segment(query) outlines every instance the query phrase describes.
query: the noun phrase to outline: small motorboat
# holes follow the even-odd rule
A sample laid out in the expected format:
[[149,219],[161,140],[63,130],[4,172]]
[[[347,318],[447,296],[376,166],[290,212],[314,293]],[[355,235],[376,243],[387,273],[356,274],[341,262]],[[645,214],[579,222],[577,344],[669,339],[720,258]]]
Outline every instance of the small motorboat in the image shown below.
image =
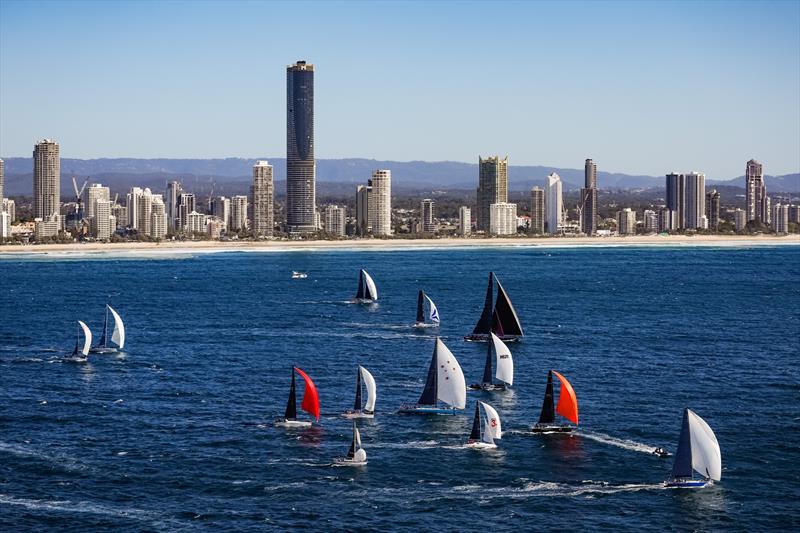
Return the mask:
[[651,452],[655,455],[659,457],[670,457],[671,455],[670,453],[663,448],[659,447],[657,447]]
[[306,272],[296,271],[292,271],[292,279],[305,279],[309,276]]

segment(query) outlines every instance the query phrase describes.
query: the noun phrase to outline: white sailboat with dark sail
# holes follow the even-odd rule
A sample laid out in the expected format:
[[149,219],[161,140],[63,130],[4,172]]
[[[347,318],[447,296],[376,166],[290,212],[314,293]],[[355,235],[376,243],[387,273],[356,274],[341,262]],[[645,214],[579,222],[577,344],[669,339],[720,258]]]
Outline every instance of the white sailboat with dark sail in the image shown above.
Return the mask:
[[[469,341],[479,341],[484,342],[490,339],[489,334],[493,333],[504,342],[520,340],[524,335],[521,324],[511,301],[500,282],[493,272],[490,272],[482,314],[472,333],[464,337]],[[497,297],[494,299],[494,286],[496,282],[497,288]]]
[[[511,353],[509,349],[502,340],[493,333],[490,333],[491,342],[487,343],[487,352],[483,375],[481,382],[470,385],[470,390],[482,390],[486,391],[499,390],[505,390],[513,384],[513,361]],[[496,357],[496,372],[495,377],[500,382],[495,382],[492,375],[493,365],[493,361]]]
[[297,419],[296,384],[295,373],[299,374],[304,380],[305,384],[305,388],[301,406],[304,411],[315,417],[317,422],[319,421],[320,411],[320,407],[318,393],[315,385],[311,379],[304,371],[297,367],[293,366],[291,374],[291,383],[289,396],[286,407],[284,417],[275,421],[276,426],[292,428],[295,427],[308,427],[312,425],[311,421]]
[[346,457],[336,458],[334,460],[334,466],[363,466],[367,464],[367,456],[365,451],[362,446],[360,435],[358,428],[355,421],[353,421],[353,435],[351,444]]
[[[106,311],[104,320],[102,333],[98,345],[91,348],[90,353],[103,354],[116,353],[122,350],[125,344],[125,329],[124,324],[120,316],[110,305],[106,305]],[[109,313],[112,315],[114,322],[113,330],[109,336]]]
[[398,412],[405,414],[440,414],[455,415],[457,410],[464,409],[466,402],[466,384],[462,370],[456,359],[444,343],[437,337],[424,388],[419,400],[414,404],[403,404]]
[[474,448],[496,448],[495,439],[501,439],[502,433],[500,418],[496,410],[488,404],[480,401],[476,401],[475,411],[472,428],[467,446]]
[[[342,414],[343,417],[352,419],[359,418],[374,418],[376,398],[376,383],[371,373],[364,367],[358,366],[354,407],[352,410],[348,410]],[[366,402],[362,404],[362,382],[365,389],[366,387]]]
[[[440,322],[439,312],[433,301],[423,290],[419,290],[418,296],[416,318],[415,327],[424,327],[439,326]],[[426,316],[425,309],[426,303],[428,308],[427,319]]]
[[359,279],[357,293],[354,300],[357,303],[372,303],[378,300],[378,292],[375,284],[371,276],[362,268],[359,273]]
[[[546,389],[539,420],[532,428],[533,433],[571,433],[579,423],[577,398],[571,385],[564,376],[552,369],[548,373]],[[554,400],[554,391],[553,374],[559,379],[561,385],[557,406]],[[574,426],[567,424],[558,424],[555,419],[557,414],[576,424]]]
[[[669,479],[663,483],[666,487],[679,488],[702,488],[721,479],[721,454],[719,445],[714,433],[706,422],[689,408],[684,409],[681,432],[672,470]],[[699,479],[694,476],[695,472],[701,475]]]

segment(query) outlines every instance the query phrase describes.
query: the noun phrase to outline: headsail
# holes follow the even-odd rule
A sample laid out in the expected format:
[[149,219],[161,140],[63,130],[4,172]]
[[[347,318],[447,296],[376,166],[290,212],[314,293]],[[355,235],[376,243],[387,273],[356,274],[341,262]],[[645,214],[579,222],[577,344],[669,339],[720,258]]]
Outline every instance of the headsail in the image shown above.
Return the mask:
[[579,420],[578,415],[578,405],[575,393],[570,383],[561,374],[556,371],[552,372],[560,379],[561,385],[557,407],[557,413],[577,425]]
[[497,361],[496,376],[497,379],[504,382],[510,386],[513,385],[513,361],[511,353],[508,347],[493,333],[491,335],[491,343],[494,347]]
[[691,452],[692,467],[699,473],[707,478],[719,481],[721,477],[721,454],[718,442],[712,430],[704,420],[691,410],[687,408],[688,420],[690,430]]
[[88,355],[91,346],[92,336],[91,332],[87,325],[83,322],[79,320],[78,322],[83,330],[84,336],[84,343],[82,348],[80,352],[85,356]]
[[462,369],[456,359],[440,338],[437,337],[436,344],[436,354],[438,366],[437,387],[437,398],[441,401],[458,409],[463,409],[466,404],[466,384]]
[[538,423],[541,424],[553,424],[555,420],[554,392],[553,387],[553,372],[552,370],[548,372],[546,390]]
[[111,338],[112,342],[116,343],[120,350],[124,348],[125,340],[125,329],[124,324],[120,316],[111,306],[107,306],[107,309],[110,311],[114,318],[115,323],[113,332]]
[[285,412],[285,419],[289,420],[296,419],[297,415],[296,402],[296,383],[294,371],[294,366],[291,373],[291,384],[289,396]]
[[689,411],[687,407],[684,411],[680,436],[671,474],[672,478],[692,478],[692,453],[690,439],[690,430],[688,414]]
[[304,371],[297,367],[294,367],[295,371],[303,377],[305,384],[305,389],[303,399],[301,403],[301,408],[305,411],[314,416],[318,422],[319,421],[320,411],[319,399],[317,390],[313,382],[310,378]]
[[489,272],[489,279],[486,292],[485,302],[481,316],[472,333],[475,335],[480,334],[487,334],[491,331],[492,327],[493,303],[493,292],[494,276],[493,272]]
[[438,310],[431,298],[426,295],[424,295],[429,305],[430,310],[429,311],[429,317],[430,321],[436,324],[440,324],[440,319]]
[[499,335],[506,335],[523,336],[522,328],[515,310],[499,279],[496,279],[498,292],[494,308],[496,313],[493,318],[492,330]]
[[500,417],[496,410],[488,404],[483,402],[478,402],[483,408],[486,415],[486,419],[483,432],[483,439],[485,442],[492,443],[494,439],[502,439],[502,431]]
[[424,292],[421,290],[419,290],[418,295],[416,317],[416,323],[420,324],[425,321],[424,312]]
[[362,270],[364,278],[366,285],[365,290],[364,299],[374,300],[378,300],[378,294],[376,286],[373,280],[369,274],[364,270]]
[[367,399],[363,409],[369,412],[374,412],[376,401],[376,383],[374,378],[370,372],[363,367],[359,366],[359,369],[367,390]]
[[353,459],[358,462],[366,462],[367,456],[365,451],[362,447],[361,439],[359,430],[354,421],[354,430],[355,448],[355,452],[353,456]]

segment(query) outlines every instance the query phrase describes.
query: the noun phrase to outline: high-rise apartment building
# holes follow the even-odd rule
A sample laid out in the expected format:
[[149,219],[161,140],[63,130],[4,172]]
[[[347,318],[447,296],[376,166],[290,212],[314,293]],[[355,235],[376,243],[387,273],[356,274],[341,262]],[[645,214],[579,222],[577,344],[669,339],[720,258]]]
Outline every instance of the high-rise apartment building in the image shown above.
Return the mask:
[[[137,223],[136,228],[139,235],[148,235],[152,236],[153,208],[154,198],[150,188],[145,188],[136,198],[136,211]],[[163,198],[161,203],[163,209]],[[167,212],[163,211],[165,217]]]
[[263,161],[257,161],[253,168],[252,202],[253,208],[252,219],[253,223],[252,226],[253,232],[256,237],[262,236],[269,237],[273,236],[274,214],[274,196],[273,167],[265,160]]
[[391,217],[391,170],[375,170],[369,183],[371,190],[369,201],[370,224],[372,228],[373,235],[380,236],[388,236],[392,234]]
[[746,190],[746,211],[747,221],[754,221],[766,223],[769,217],[769,213],[768,202],[764,180],[762,164],[755,160],[751,159],[746,164],[745,182]]
[[547,176],[545,198],[545,204],[547,228],[546,229],[549,234],[557,234],[564,221],[563,214],[563,201],[562,190],[563,186],[560,178],[558,174],[554,172]]
[[211,215],[219,220],[222,224],[222,230],[227,231],[230,218],[230,199],[224,196],[220,196],[212,199],[211,204]]
[[632,235],[636,233],[636,213],[629,208],[625,208],[617,213],[617,219],[618,233],[621,235]]
[[180,231],[179,221],[180,217],[179,212],[180,198],[183,193],[182,185],[177,181],[171,181],[167,184],[165,206],[168,222],[168,229],[171,231]]
[[11,216],[8,212],[0,210],[0,238],[7,239],[11,239]]
[[705,186],[705,174],[700,172],[690,172],[684,176],[685,184],[685,228],[690,229],[703,229],[707,228],[707,220],[705,212],[706,203]]
[[168,222],[165,205],[162,197],[159,193],[158,195],[150,195],[150,199],[151,201],[149,210],[150,212],[149,229],[148,227],[150,237],[156,240],[161,240],[165,238],[167,234],[167,226]]
[[138,212],[139,204],[139,199],[143,192],[142,188],[136,187],[132,187],[129,193],[127,193],[126,198],[127,224],[128,228],[138,230],[139,218]]
[[0,159],[0,203],[4,197],[4,163],[3,159]]
[[[92,184],[84,190],[84,198],[83,202],[84,206],[84,218],[90,218],[95,216],[95,203],[99,201],[110,201],[110,189],[98,183]],[[110,215],[110,203],[109,205],[109,217]]]
[[334,205],[327,205],[325,212],[325,229],[328,234],[341,237],[345,236],[345,208]]
[[0,201],[0,212],[5,212],[10,214],[10,222],[12,223],[16,220],[15,201],[9,198],[5,198]]
[[247,196],[240,196],[233,196],[231,199],[230,230],[235,232],[242,231],[247,229],[247,212],[248,200]]
[[112,228],[112,220],[115,220],[111,212],[111,206],[112,202],[107,199],[100,198],[93,201],[93,208],[90,220],[90,225],[92,236],[99,240],[109,240],[116,227]]
[[585,159],[585,187],[581,189],[581,200],[580,204],[581,218],[581,231],[585,234],[590,236],[595,234],[597,230],[597,207],[598,195],[596,173],[597,172],[596,165],[592,159]]
[[196,198],[194,194],[190,193],[181,193],[178,202],[178,213],[177,230],[181,231],[185,231],[188,223],[188,215],[196,210]]
[[371,186],[367,185],[361,185],[357,187],[356,200],[356,234],[360,236],[366,236],[371,230],[370,208]]
[[490,226],[489,233],[500,236],[505,235],[513,235],[517,233],[517,204],[504,202],[502,203],[495,203],[490,206]]
[[205,233],[206,229],[206,221],[207,215],[193,211],[187,215],[185,230],[187,234],[192,235],[192,234]]
[[545,226],[545,199],[544,190],[535,185],[531,191],[530,225],[531,232],[535,234],[543,234]]
[[735,231],[739,232],[745,230],[748,219],[747,221],[748,211],[737,208],[734,212],[734,219]]
[[479,184],[477,189],[476,226],[477,231],[490,231],[490,205],[497,203],[508,203],[508,156],[501,160],[498,156],[484,158],[479,156]]
[[643,222],[644,228],[646,232],[654,233],[659,231],[659,226],[658,213],[652,210],[645,210],[643,213]]
[[686,216],[685,209],[686,201],[685,178],[683,174],[673,172],[666,175],[666,207],[670,214],[671,219],[670,226],[676,229],[684,229],[686,226]]
[[787,204],[776,203],[772,208],[771,225],[773,229],[776,233],[784,234],[788,233],[789,215],[789,205]]
[[706,193],[706,214],[708,221],[708,229],[714,231],[718,231],[720,218],[720,193],[714,189]]
[[434,222],[434,200],[430,199],[424,199],[421,201],[420,212],[420,219],[421,231],[425,233],[434,233],[436,230],[436,226]]
[[299,61],[287,67],[287,201],[286,205],[287,221],[287,232],[292,233],[306,233],[316,231],[315,216],[316,211],[315,192],[314,122],[314,66],[303,61]]
[[469,207],[465,206],[461,206],[459,209],[459,221],[458,234],[464,236],[468,236],[471,232],[471,211]]
[[60,151],[59,144],[50,139],[44,139],[35,144],[33,155],[33,209],[34,217],[45,219],[54,214],[60,214]]

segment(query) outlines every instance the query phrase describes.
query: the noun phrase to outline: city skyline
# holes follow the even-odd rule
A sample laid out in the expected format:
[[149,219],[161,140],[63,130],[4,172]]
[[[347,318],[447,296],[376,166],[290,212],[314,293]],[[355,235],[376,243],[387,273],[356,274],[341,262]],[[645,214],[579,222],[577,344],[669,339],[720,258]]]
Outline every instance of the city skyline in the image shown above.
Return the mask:
[[[160,5],[59,3],[38,11],[36,3],[3,2],[0,20],[0,157],[23,156],[32,138],[54,137],[76,157],[220,157],[279,153],[283,128],[278,127],[285,87],[280,80],[281,68],[300,56],[317,65],[319,90],[317,158],[364,157],[391,160],[473,161],[475,153],[510,153],[518,165],[543,164],[572,168],[589,153],[606,168],[630,174],[662,175],[665,168],[702,168],[710,176],[740,176],[740,154],[753,154],[768,164],[772,175],[795,173],[800,166],[800,105],[798,101],[797,26],[800,10],[796,4],[581,4],[580,9],[550,4],[508,4],[502,7],[515,15],[487,50],[477,50],[465,39],[482,18],[478,4],[459,10],[447,4],[433,4],[420,32],[422,42],[430,44],[436,25],[456,15],[463,26],[446,34],[453,39],[441,52],[448,65],[447,76],[425,46],[400,47],[401,23],[415,18],[416,6],[391,4],[363,6],[353,18],[354,4],[307,4],[308,39],[298,48],[279,26],[262,47],[244,34],[223,43],[198,43],[198,31],[212,20],[224,29],[229,18],[252,11],[280,15],[292,9],[288,4],[201,3],[187,15],[179,3]],[[60,21],[90,15],[95,23],[81,39],[62,43],[67,48],[48,74],[59,76],[100,63],[106,55],[120,52],[120,61],[48,95],[33,85],[38,78],[33,57],[61,34]],[[338,22],[351,29],[392,15],[386,38],[368,49],[350,39],[334,44],[324,38]],[[522,65],[513,87],[477,80],[468,65],[495,55]],[[669,24],[678,35],[686,35],[713,20],[701,49],[674,39],[664,44],[645,30],[653,24]],[[141,42],[133,29],[121,29],[120,39],[106,48],[92,46],[102,35],[101,24],[124,16],[133,28],[153,30],[153,43]],[[476,129],[473,108],[516,99],[522,104],[511,114],[480,114]],[[738,42],[754,19],[771,30],[758,44]],[[200,76],[191,66],[210,53],[210,66],[224,74],[217,80]],[[663,71],[704,81],[682,88],[663,82]],[[739,81],[743,70],[766,81],[757,92]],[[552,56],[534,57],[541,41],[548,43],[556,35],[561,46],[547,47]],[[123,47],[135,38],[142,47],[140,56],[132,57]],[[392,124],[380,137],[369,134],[374,121]],[[574,130],[572,125],[585,115],[592,117],[591,127]],[[534,20],[553,22],[551,27],[527,31]],[[168,66],[167,77],[155,83],[150,74]],[[123,107],[110,94],[130,95],[136,93]],[[177,49],[164,44],[168,33],[170,40],[186,37]],[[635,38],[644,40],[640,52],[626,45]],[[418,134],[419,124],[432,121],[435,127]],[[648,52],[659,61],[643,68]],[[749,117],[751,128],[739,127],[742,115]],[[122,87],[133,71],[139,82]],[[587,86],[582,69],[587,69],[593,81]],[[529,122],[546,124],[547,128],[527,128]],[[154,13],[164,17],[158,23],[146,17]],[[685,129],[687,119],[703,127]],[[164,25],[176,21],[173,35]],[[552,91],[541,80],[554,79]],[[224,45],[217,51],[208,50],[212,44]],[[481,127],[491,116],[493,127]],[[236,82],[246,74],[248,84]]]

